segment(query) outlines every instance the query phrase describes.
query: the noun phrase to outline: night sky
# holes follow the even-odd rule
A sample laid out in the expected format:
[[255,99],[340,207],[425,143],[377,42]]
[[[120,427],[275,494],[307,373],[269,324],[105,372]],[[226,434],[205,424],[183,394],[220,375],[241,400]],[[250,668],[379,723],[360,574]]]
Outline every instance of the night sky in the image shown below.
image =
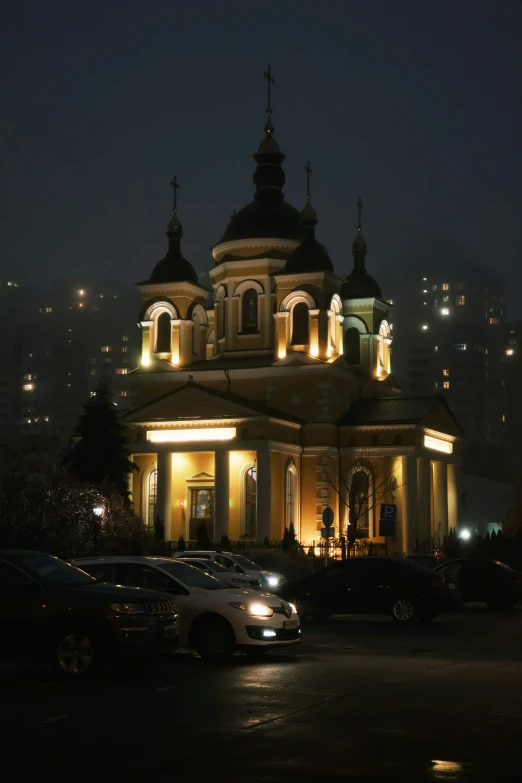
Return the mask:
[[221,237],[233,209],[239,209],[252,198],[253,154],[262,137],[266,102],[263,72],[270,61],[276,82],[273,94],[275,136],[286,155],[286,199],[300,209],[305,202],[305,161],[312,163],[312,199],[319,216],[318,237],[328,248],[337,271],[344,277],[351,264],[350,246],[356,230],[356,199],[360,193],[365,204],[363,230],[369,246],[368,266],[375,277],[387,279],[394,260],[411,257],[410,245],[424,247],[427,260],[436,260],[432,236],[461,247],[465,259],[487,264],[509,280],[511,314],[521,315],[522,115],[521,105],[522,5],[519,0],[409,1],[294,0],[255,2],[109,0],[105,2],[19,0],[4,9],[0,36],[3,217],[0,274],[40,283],[62,274],[109,275],[129,283],[144,279],[166,250],[165,228],[171,211],[170,178],[176,173],[180,181],[179,210],[185,233],[183,251],[201,273],[213,265],[209,247]]

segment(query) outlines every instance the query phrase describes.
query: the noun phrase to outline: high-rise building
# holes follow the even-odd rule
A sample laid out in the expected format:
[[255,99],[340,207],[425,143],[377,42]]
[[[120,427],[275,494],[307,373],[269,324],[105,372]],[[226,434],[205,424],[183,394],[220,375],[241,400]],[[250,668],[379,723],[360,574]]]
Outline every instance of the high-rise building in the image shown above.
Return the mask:
[[503,369],[505,330],[502,284],[500,280],[489,275],[482,268],[463,266],[426,270],[409,284],[401,278],[401,287],[394,297],[393,331],[394,337],[394,371],[402,390],[411,395],[440,394],[447,400],[465,434],[464,467],[476,473],[504,470],[505,444],[505,381]]
[[[10,341],[3,343],[3,352],[7,352],[3,366],[0,413],[8,416],[3,429],[7,435],[44,436],[53,438],[61,447],[67,442],[79,414],[81,405],[99,380],[107,382],[113,392],[115,404],[123,411],[132,405],[126,376],[138,363],[140,335],[136,322],[130,316],[136,306],[137,294],[132,287],[105,281],[58,280],[52,288],[36,291],[20,285],[16,290],[21,293],[16,304],[16,295],[6,289],[14,304],[11,315]],[[16,312],[23,313],[22,319]]]
[[511,475],[519,482],[522,475],[522,459],[520,455],[520,444],[522,440],[522,414],[521,410],[522,388],[522,320],[515,320],[507,325],[503,355],[505,388],[505,417],[506,449]]

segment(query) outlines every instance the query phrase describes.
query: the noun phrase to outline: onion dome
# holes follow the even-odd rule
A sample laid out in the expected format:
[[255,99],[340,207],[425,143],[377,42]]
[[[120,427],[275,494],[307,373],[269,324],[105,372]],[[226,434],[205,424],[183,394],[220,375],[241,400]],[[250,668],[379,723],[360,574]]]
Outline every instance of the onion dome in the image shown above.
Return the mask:
[[271,117],[270,88],[274,81],[269,67],[265,74],[268,84],[268,95],[267,120],[264,128],[265,136],[253,157],[257,165],[253,177],[256,192],[253,200],[232,216],[223,236],[215,246],[231,241],[260,238],[272,238],[300,240],[301,234],[299,211],[285,201],[282,190],[285,183],[285,176],[282,166],[285,157],[273,136],[274,128]]
[[365,264],[365,258],[367,254],[367,245],[362,235],[362,218],[361,213],[363,206],[360,196],[357,202],[359,212],[358,231],[355,239],[352,245],[352,253],[354,257],[354,265],[353,270],[342,284],[340,294],[342,300],[362,298],[382,298],[382,292],[376,280],[366,271]]
[[300,215],[301,237],[301,244],[293,251],[284,268],[284,274],[291,274],[324,271],[333,272],[333,265],[324,246],[315,239],[315,227],[318,221],[315,210],[311,202],[310,179],[312,172],[308,161],[305,169],[307,176],[307,188],[306,203]]
[[181,254],[181,239],[184,234],[177,210],[177,192],[180,188],[176,176],[171,183],[174,190],[173,215],[167,227],[166,233],[169,240],[168,253],[155,266],[147,283],[169,283],[188,282],[198,285],[199,283],[197,274],[190,262]]

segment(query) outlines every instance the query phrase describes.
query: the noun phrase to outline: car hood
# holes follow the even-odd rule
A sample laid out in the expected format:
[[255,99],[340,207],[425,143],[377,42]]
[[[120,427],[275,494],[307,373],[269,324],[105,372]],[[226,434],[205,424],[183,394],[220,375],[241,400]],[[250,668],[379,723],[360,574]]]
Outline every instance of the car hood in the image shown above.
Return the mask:
[[228,604],[249,601],[249,602],[258,601],[266,604],[270,606],[280,606],[281,600],[279,597],[271,593],[250,589],[246,590],[242,589],[230,588],[218,590],[206,590],[201,588],[197,588],[200,593],[215,600],[224,602]]
[[169,601],[173,599],[170,595],[162,592],[135,587],[120,586],[109,583],[99,582],[94,582],[81,585],[69,586],[69,590],[99,599],[101,601],[105,600],[116,603],[151,603]]

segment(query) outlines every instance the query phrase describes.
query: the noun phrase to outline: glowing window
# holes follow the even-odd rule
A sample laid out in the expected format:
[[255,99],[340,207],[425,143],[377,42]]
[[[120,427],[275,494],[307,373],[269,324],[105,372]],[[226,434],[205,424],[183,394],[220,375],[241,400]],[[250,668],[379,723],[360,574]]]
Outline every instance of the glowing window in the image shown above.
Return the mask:
[[448,381],[444,381],[443,384],[443,388],[445,389],[449,389],[450,387],[450,382]]
[[449,284],[447,283],[443,283],[442,286],[442,290],[444,291],[448,291],[449,289]]
[[28,384],[24,384],[22,388],[23,388],[24,391],[31,391],[34,389],[34,385],[31,383],[26,383]]
[[427,328],[429,328],[427,324],[423,324],[421,327],[422,330],[425,331],[429,329]]
[[117,368],[116,370],[116,374],[120,375],[124,375],[128,374],[128,369],[126,368]]
[[441,315],[446,316],[448,316],[450,311],[449,310],[448,308],[442,308],[441,311]]
[[460,295],[458,296],[457,297],[457,304],[458,306],[462,306],[465,305],[465,295]]
[[443,376],[448,377],[449,375],[449,369],[443,369],[442,372]]
[[128,342],[128,338],[129,340],[128,336],[123,336],[122,339],[123,342]]
[[108,353],[112,351],[112,347],[108,345],[105,345],[101,347],[101,352],[106,353]]
[[514,355],[514,349],[510,348],[508,349],[506,349],[506,354],[507,356],[511,356]]

